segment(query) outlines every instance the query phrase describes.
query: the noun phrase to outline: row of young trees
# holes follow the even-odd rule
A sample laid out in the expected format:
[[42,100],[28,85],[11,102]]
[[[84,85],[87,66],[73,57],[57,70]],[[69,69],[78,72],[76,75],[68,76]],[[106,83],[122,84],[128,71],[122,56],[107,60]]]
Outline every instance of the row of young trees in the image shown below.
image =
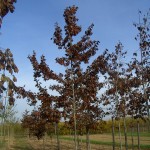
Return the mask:
[[[123,51],[123,46],[120,41],[116,46],[114,52],[109,52],[107,49],[90,64],[89,62],[94,55],[95,57],[98,50],[99,41],[92,40],[92,32],[94,25],[91,24],[80,39],[80,40],[76,42],[76,37],[82,30],[81,26],[77,25],[78,19],[75,14],[78,8],[79,7],[74,6],[65,8],[63,16],[65,21],[65,25],[63,30],[57,23],[55,26],[55,31],[52,40],[59,50],[64,52],[64,56],[56,59],[56,63],[64,67],[64,71],[58,74],[53,71],[46,62],[46,58],[43,54],[39,62],[35,52],[28,57],[33,67],[35,86],[38,90],[36,94],[31,91],[27,91],[22,87],[17,87],[15,84],[16,79],[14,73],[18,73],[18,69],[13,60],[13,56],[10,50],[8,48],[5,52],[1,51],[0,67],[2,74],[0,83],[1,95],[6,90],[11,105],[14,101],[14,93],[18,94],[19,98],[23,97],[23,98],[27,97],[31,105],[35,105],[39,100],[41,102],[38,110],[32,112],[31,115],[27,113],[24,114],[22,121],[24,127],[29,129],[29,131],[34,133],[39,139],[43,136],[45,132],[49,130],[49,126],[54,125],[57,133],[57,137],[58,149],[60,149],[58,133],[58,123],[62,120],[66,121],[69,126],[74,132],[75,149],[77,150],[79,146],[77,142],[78,134],[82,133],[82,129],[86,131],[87,143],[87,149],[90,149],[89,140],[89,131],[94,128],[97,122],[107,115],[112,116],[112,126],[113,148],[115,150],[114,121],[116,119],[124,118],[124,132],[126,149],[128,150],[126,122],[126,117],[130,116],[137,119],[137,128],[139,134],[139,123],[138,119],[147,116],[148,128],[150,125],[149,107],[150,85],[149,87],[150,75],[149,61],[150,57],[150,49],[149,20],[149,14],[145,15],[143,19],[139,24],[134,25],[138,29],[139,33],[136,39],[139,41],[139,53],[133,53],[133,59],[129,62],[124,62],[123,59],[127,61],[126,52]],[[1,20],[9,11],[14,12],[14,7],[13,3],[17,1],[1,0],[0,10]],[[100,96],[98,93],[104,88],[107,90]],[[53,80],[57,84],[49,85],[46,83]],[[6,70],[10,73],[13,78],[6,76]],[[140,150],[140,136],[138,135],[138,144]],[[53,95],[53,91],[57,91],[58,95]],[[106,106],[106,111],[104,111],[104,106]],[[120,147],[122,148],[121,140],[120,142]],[[120,124],[117,125],[120,129]]]
[[[56,63],[64,67],[64,72],[57,74],[50,68],[46,62],[46,58],[42,54],[40,62],[36,57],[36,53],[28,57],[33,67],[35,85],[39,90],[34,99],[33,104],[37,101],[41,102],[38,112],[40,119],[37,125],[38,127],[39,122],[44,124],[44,133],[46,130],[45,126],[48,122],[57,126],[62,119],[69,123],[73,129],[74,133],[75,149],[78,149],[77,136],[84,129],[86,130],[87,144],[87,149],[90,149],[89,142],[89,130],[93,128],[97,121],[102,119],[104,116],[108,115],[112,117],[112,127],[113,149],[115,149],[114,119],[124,118],[124,125],[125,146],[128,150],[126,121],[126,117],[130,116],[137,119],[138,139],[138,147],[140,150],[139,118],[146,119],[147,117],[148,129],[150,120],[149,115],[149,104],[150,88],[149,84],[150,78],[149,74],[150,72],[149,64],[150,54],[150,50],[149,19],[149,14],[144,16],[142,22],[135,25],[139,33],[136,39],[139,43],[139,51],[133,53],[133,57],[131,61],[127,61],[126,52],[124,52],[122,43],[120,41],[115,47],[115,51],[110,53],[107,49],[90,64],[89,61],[93,55],[94,57],[98,49],[99,41],[91,40],[93,24],[89,26],[89,27],[79,41],[75,42],[75,38],[81,31],[81,27],[77,23],[78,19],[76,16],[77,7],[75,6],[65,8],[64,15],[63,15],[65,22],[64,31],[57,23],[55,26],[55,31],[52,40],[57,45],[59,50],[64,51],[64,55],[60,58],[56,58]],[[56,81],[56,84],[47,86],[43,85],[43,81],[47,82],[52,80]],[[99,96],[98,93],[102,88],[106,88],[105,92]],[[50,90],[58,92],[58,95],[51,95]],[[107,111],[104,111],[104,106],[106,106]],[[23,125],[26,121],[23,118]],[[120,142],[120,147],[122,148],[121,140]],[[60,148],[58,140],[58,149]],[[104,78],[103,81],[99,78]],[[39,129],[40,131],[42,126],[41,125]]]

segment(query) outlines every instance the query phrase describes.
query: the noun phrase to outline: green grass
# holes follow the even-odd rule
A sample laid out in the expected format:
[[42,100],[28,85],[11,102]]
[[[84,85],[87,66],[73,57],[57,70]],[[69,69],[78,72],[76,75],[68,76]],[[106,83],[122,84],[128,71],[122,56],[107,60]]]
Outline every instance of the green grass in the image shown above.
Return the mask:
[[[113,142],[106,142],[100,141],[90,140],[90,143],[93,144],[106,145],[110,145],[111,147],[112,143]],[[71,141],[75,140],[74,139],[69,137],[60,137],[60,139]],[[85,139],[81,139],[83,140],[81,141],[85,143],[87,141]],[[79,141],[80,141],[80,140],[79,139]]]
[[[140,136],[145,137],[150,137],[150,133],[148,132],[140,132]],[[137,136],[137,132],[135,132],[134,131],[133,136]],[[130,136],[131,136],[131,132],[128,132],[127,135]],[[122,132],[122,134],[123,134],[123,133]]]
[[[29,144],[27,139],[26,136],[21,135],[17,135],[14,137],[14,141],[15,141],[13,146],[11,147],[15,150],[34,150],[33,145],[30,144],[32,143]],[[95,140],[91,139],[90,142],[91,144],[100,145],[106,146],[110,147],[110,150],[113,143],[110,141],[103,141],[103,139],[100,140],[102,141],[100,141],[96,139]],[[5,150],[3,149],[7,147],[7,141],[3,142],[0,141],[0,150]],[[150,150],[150,145],[149,143],[147,144],[142,144],[140,145],[141,149]],[[60,139],[68,141],[72,141],[75,139],[72,137],[60,136]],[[139,134],[143,137],[147,137],[144,139],[147,139],[147,141],[150,141],[149,138],[146,138],[150,136],[150,133],[141,133]],[[116,147],[119,147],[120,146],[119,141],[117,144],[117,142],[115,143]],[[82,139],[82,142],[85,143],[86,143],[86,139]],[[130,144],[129,143],[128,148],[132,148],[132,145]],[[137,150],[138,146],[137,144],[136,144],[134,146]],[[134,136],[137,136],[135,131]],[[132,134],[128,133],[129,136],[132,136],[130,135]],[[125,145],[123,144],[122,146],[124,147]],[[106,134],[109,135],[111,136],[111,134]],[[105,132],[104,135],[106,135]],[[79,141],[81,140],[80,138]]]
[[[98,141],[94,140],[90,140],[91,145],[92,144],[103,145],[112,146],[113,143],[111,142]],[[140,147],[143,149],[147,149],[145,150],[150,149],[150,145],[144,144],[145,145],[141,144],[140,143]],[[59,137],[64,140],[73,141],[74,139],[70,137],[61,137],[63,136]],[[119,143],[115,143],[116,147],[119,147],[121,145]],[[86,143],[86,140],[84,139],[82,139],[82,142]],[[130,144],[127,146],[130,148],[133,146]],[[134,147],[138,147],[138,145],[134,145]],[[121,146],[126,146],[124,144]]]
[[[150,132],[140,132],[140,136],[143,137],[150,137]],[[137,137],[135,136],[137,136],[137,132],[133,132],[133,136]],[[131,136],[131,132],[127,132],[127,136]],[[108,135],[113,135],[110,133],[102,133]],[[118,133],[117,131],[115,134],[116,136],[120,134]],[[124,135],[124,132],[121,132],[121,135]]]

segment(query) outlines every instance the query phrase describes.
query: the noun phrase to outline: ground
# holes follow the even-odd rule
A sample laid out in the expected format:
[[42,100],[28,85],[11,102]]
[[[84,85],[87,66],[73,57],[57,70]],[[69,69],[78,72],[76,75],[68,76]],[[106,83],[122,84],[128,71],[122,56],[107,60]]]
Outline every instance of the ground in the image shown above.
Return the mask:
[[[6,143],[4,144],[1,139],[0,149],[3,150],[57,150],[57,142],[55,137],[51,138],[47,136],[44,139],[38,140],[36,138],[32,137],[33,138],[29,138],[26,136],[18,135],[13,137],[7,138],[5,139]],[[91,140],[90,144],[91,150],[110,150],[112,149],[111,142],[111,134],[98,134],[94,135],[89,136]],[[60,139],[60,144],[61,150],[73,150],[74,148],[74,143],[72,139],[72,136],[61,136]],[[141,146],[141,150],[143,149],[146,150],[150,150],[150,137],[145,135],[141,136],[140,140]],[[79,137],[79,150],[84,150],[86,149],[85,136],[81,136],[83,137]],[[136,145],[134,149],[135,150],[137,149],[137,138],[138,137],[134,136],[134,144]],[[132,137],[128,136],[129,149],[131,149],[131,138]],[[116,135],[116,143],[119,143],[119,137],[120,136]],[[123,143],[124,138],[122,134],[122,144],[124,145],[124,141]],[[119,144],[117,144],[116,150],[119,150]],[[124,146],[123,148],[122,150],[124,150]]]

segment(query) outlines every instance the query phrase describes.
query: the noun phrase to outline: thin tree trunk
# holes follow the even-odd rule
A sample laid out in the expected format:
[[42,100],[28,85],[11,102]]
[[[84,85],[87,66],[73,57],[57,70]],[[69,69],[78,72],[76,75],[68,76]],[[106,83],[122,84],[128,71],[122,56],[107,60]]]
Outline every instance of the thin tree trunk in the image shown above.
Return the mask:
[[138,141],[138,150],[140,150],[140,131],[139,126],[140,128],[139,121],[137,118],[137,129]]
[[79,134],[77,134],[77,140],[78,146],[77,144],[78,149],[80,149],[80,145]]
[[124,127],[124,131],[125,143],[125,149],[128,150],[127,135],[127,130],[126,123],[125,116],[123,117]]
[[132,124],[131,129],[131,136],[132,146],[132,150],[134,150],[134,142],[133,135],[134,129]]
[[31,129],[27,128],[27,136],[28,142],[30,139],[30,130]]
[[11,144],[13,144],[14,138],[14,125],[12,125],[11,132]]
[[113,146],[112,144],[113,150],[115,150],[115,137],[114,124],[114,117],[112,117],[112,136]]
[[[75,97],[74,97],[74,94],[73,94],[74,142],[75,142],[75,150],[78,150],[78,146],[77,146],[77,121],[76,121],[76,104],[75,104]],[[73,90],[73,93],[74,93],[74,90]],[[74,88],[73,88],[74,89]]]
[[57,150],[60,150],[60,146],[59,135],[58,127],[58,123],[55,123],[55,127],[56,131],[55,129],[56,133],[55,131],[57,138]]
[[7,132],[8,144],[8,150],[10,146],[10,129],[9,124],[8,122],[7,128]]
[[133,114],[132,113],[132,118],[131,131],[131,136],[132,146],[132,150],[134,150],[134,140],[133,136],[134,130],[134,126],[133,122],[134,122]]
[[3,138],[5,142],[5,121],[3,121]]
[[43,150],[45,150],[45,137],[43,135]]
[[90,146],[89,133],[89,129],[90,128],[86,127],[86,146],[87,150],[90,150]]
[[120,119],[119,121],[119,128],[118,126],[119,132],[119,136],[120,146],[120,150],[122,150],[122,141],[121,134],[120,123]]
[[1,144],[3,141],[2,142],[3,131],[3,122],[1,117],[1,127],[0,125],[1,129]]
[[73,112],[74,126],[74,138],[75,146],[75,150],[78,150],[77,137],[77,127],[76,114],[76,105],[75,94],[74,81],[73,65],[72,60],[71,62],[71,68],[72,72],[71,77],[73,82],[72,85],[72,93],[73,107]]
[[81,129],[80,140],[80,147],[82,144],[82,139],[83,133]]
[[150,114],[149,109],[148,98],[146,102],[147,109],[148,121],[147,119],[148,125],[148,132],[150,132]]

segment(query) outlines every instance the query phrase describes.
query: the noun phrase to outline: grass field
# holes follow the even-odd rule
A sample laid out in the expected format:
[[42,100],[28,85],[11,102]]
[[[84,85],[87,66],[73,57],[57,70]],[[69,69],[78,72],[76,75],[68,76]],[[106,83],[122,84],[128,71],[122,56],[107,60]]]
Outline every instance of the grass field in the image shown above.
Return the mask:
[[[7,137],[4,143],[1,138],[0,145],[0,150],[57,150],[57,143],[55,138],[45,137],[44,139],[38,140],[35,138],[28,138],[25,136],[19,135],[7,140]],[[91,150],[111,150],[112,148],[112,143],[111,134],[98,134],[94,135],[90,135],[90,144]],[[74,145],[73,138],[72,136],[61,136],[60,138],[60,142],[61,150],[72,150],[74,149]],[[150,150],[150,134],[148,133],[145,133],[141,134],[140,142],[141,144],[141,150]],[[80,150],[84,150],[86,149],[86,145],[85,136],[79,137],[79,142]],[[116,150],[119,150],[119,137],[117,134],[115,138],[116,140]],[[137,138],[135,133],[134,135],[134,150],[138,149],[137,148]],[[131,149],[131,137],[129,133],[128,135],[128,139],[129,149]],[[122,143],[124,147],[124,138],[122,135]]]
[[[111,149],[112,143],[112,139],[111,134],[96,134],[94,135],[90,135],[90,139],[91,139],[90,141],[91,145],[111,146],[108,148]],[[141,149],[143,149],[150,150],[150,133],[141,133],[140,140]],[[134,148],[136,149],[138,146],[137,135],[135,132],[133,136],[134,140]],[[119,135],[115,135],[115,139],[116,145],[119,149],[120,146],[120,142]],[[132,144],[131,136],[128,132],[128,147],[131,148]],[[69,136],[63,136],[62,139],[69,140],[73,140],[73,137]],[[86,142],[85,138],[87,137],[84,136],[80,137],[80,141],[84,142],[84,143]],[[124,147],[125,143],[124,145],[124,138],[123,133],[121,137],[122,146]]]

